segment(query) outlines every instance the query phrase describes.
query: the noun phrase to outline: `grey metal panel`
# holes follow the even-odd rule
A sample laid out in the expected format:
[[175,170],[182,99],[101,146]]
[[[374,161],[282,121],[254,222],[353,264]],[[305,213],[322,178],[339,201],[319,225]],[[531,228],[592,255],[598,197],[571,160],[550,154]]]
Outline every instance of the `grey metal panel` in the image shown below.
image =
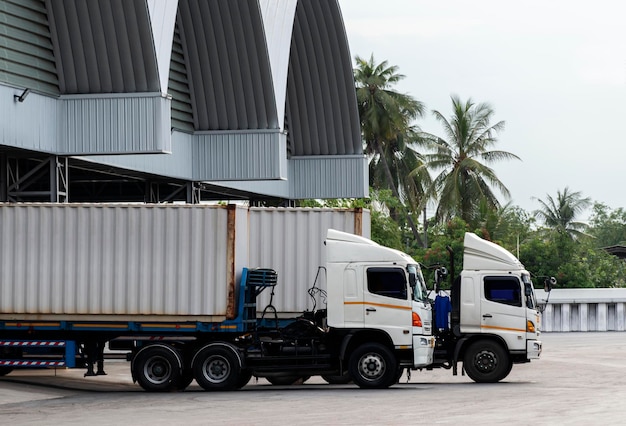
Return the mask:
[[296,156],[315,155],[354,155],[362,152],[359,121],[352,69],[352,63],[347,43],[347,39],[337,0],[298,0],[292,40],[287,89],[287,121],[290,133],[290,146],[291,154]]
[[57,66],[61,94],[156,92],[161,91],[150,17],[146,0],[120,0],[98,1],[68,0],[61,1],[45,0],[50,19],[52,38]]
[[0,4],[0,82],[8,83],[20,87],[27,88],[48,94],[57,95],[59,90],[51,37],[45,5],[43,0],[3,0]]
[[194,180],[200,181],[217,180],[275,179],[283,178],[286,174],[285,135],[277,131],[223,132],[197,133],[193,135],[194,141],[193,147],[194,151],[193,158]]
[[227,303],[227,264],[226,252],[227,236],[227,210],[216,206],[106,205],[55,204],[5,204],[0,206],[0,313],[119,315],[224,315]]
[[257,1],[239,0],[180,0],[178,22],[181,33],[190,78],[196,130],[278,129],[278,124],[272,78],[260,9]]
[[58,99],[31,92],[23,102],[16,102],[13,96],[22,94],[22,90],[0,84],[0,125],[0,145],[4,145],[31,150],[52,153],[57,152],[57,136],[59,129]]
[[[250,267],[270,267],[278,271],[278,282],[273,303],[279,312],[300,312],[314,307],[308,291],[313,285],[319,267],[325,264],[324,242],[328,228],[354,233],[359,212],[349,209],[249,208],[250,224]],[[262,294],[258,302],[261,311],[269,302],[269,294]],[[322,270],[317,286],[326,289],[325,277]],[[365,211],[365,220],[369,222],[369,212]],[[319,299],[317,308],[324,307]],[[369,233],[364,236],[369,238]]]
[[159,93],[117,96],[113,95],[63,96],[60,101],[60,110],[61,122],[59,138],[60,143],[59,152],[73,155],[166,152],[171,151],[170,118],[170,100]]
[[363,156],[305,156],[303,157],[292,157],[289,162],[290,198],[296,199],[317,198],[358,198],[367,197],[369,193],[367,159]]

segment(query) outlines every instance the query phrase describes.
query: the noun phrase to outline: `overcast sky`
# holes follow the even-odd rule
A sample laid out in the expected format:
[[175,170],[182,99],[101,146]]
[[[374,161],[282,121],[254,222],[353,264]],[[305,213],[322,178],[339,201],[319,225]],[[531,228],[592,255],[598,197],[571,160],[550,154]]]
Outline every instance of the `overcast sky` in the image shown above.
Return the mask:
[[507,161],[493,166],[501,180],[510,190],[514,203],[530,212],[540,206],[535,198],[545,199],[566,187],[614,208],[626,206],[626,3],[621,1],[531,0],[520,2],[481,0],[468,1],[456,0],[425,1],[407,0],[339,0],[343,15],[352,55],[367,58],[373,53],[376,61],[386,60],[407,77],[396,87],[400,92],[407,93],[426,104],[429,116],[417,123],[424,131],[445,136],[429,111],[438,110],[449,118],[451,111],[450,94],[490,104],[495,111],[493,124],[502,120],[507,123],[496,148],[515,153],[523,161]]

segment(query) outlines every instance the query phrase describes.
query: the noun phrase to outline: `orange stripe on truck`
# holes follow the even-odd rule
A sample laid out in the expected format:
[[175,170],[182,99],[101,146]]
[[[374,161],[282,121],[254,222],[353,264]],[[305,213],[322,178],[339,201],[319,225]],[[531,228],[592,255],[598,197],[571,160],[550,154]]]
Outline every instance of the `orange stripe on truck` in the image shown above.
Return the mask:
[[359,302],[344,302],[344,305],[362,305],[377,306],[395,309],[408,310],[412,310],[412,306],[407,306],[395,305],[379,303],[367,302],[357,301]]

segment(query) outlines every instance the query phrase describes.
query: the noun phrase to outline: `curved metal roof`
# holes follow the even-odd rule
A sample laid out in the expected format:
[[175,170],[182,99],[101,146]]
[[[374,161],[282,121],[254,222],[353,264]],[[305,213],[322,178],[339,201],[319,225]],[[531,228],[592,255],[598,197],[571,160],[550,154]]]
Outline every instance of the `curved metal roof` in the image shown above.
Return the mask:
[[151,25],[146,0],[126,0],[92,1],[74,0],[54,1],[48,0],[47,4],[59,79],[60,94],[112,93],[160,92],[159,76]]
[[349,155],[362,153],[359,123],[351,61],[346,34],[337,0],[299,0],[296,12],[293,34],[291,40],[291,50],[287,88],[287,121],[290,134],[290,144],[291,154],[295,156],[310,155]]
[[185,48],[196,130],[221,130],[276,129],[278,124],[270,67],[260,10],[258,3],[245,0],[180,0],[179,5],[179,25]]

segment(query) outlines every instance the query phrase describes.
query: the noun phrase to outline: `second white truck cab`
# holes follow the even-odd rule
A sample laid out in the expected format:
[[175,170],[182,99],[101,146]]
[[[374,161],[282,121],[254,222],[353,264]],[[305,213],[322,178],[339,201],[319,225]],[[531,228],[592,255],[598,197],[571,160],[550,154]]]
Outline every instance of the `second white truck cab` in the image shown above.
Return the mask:
[[328,326],[338,329],[357,328],[379,332],[389,337],[390,343],[398,353],[410,354],[410,357],[399,356],[399,367],[416,369],[428,366],[433,362],[434,337],[432,335],[432,309],[427,297],[424,280],[419,264],[405,253],[379,245],[369,239],[329,229],[326,240],[327,256]]

